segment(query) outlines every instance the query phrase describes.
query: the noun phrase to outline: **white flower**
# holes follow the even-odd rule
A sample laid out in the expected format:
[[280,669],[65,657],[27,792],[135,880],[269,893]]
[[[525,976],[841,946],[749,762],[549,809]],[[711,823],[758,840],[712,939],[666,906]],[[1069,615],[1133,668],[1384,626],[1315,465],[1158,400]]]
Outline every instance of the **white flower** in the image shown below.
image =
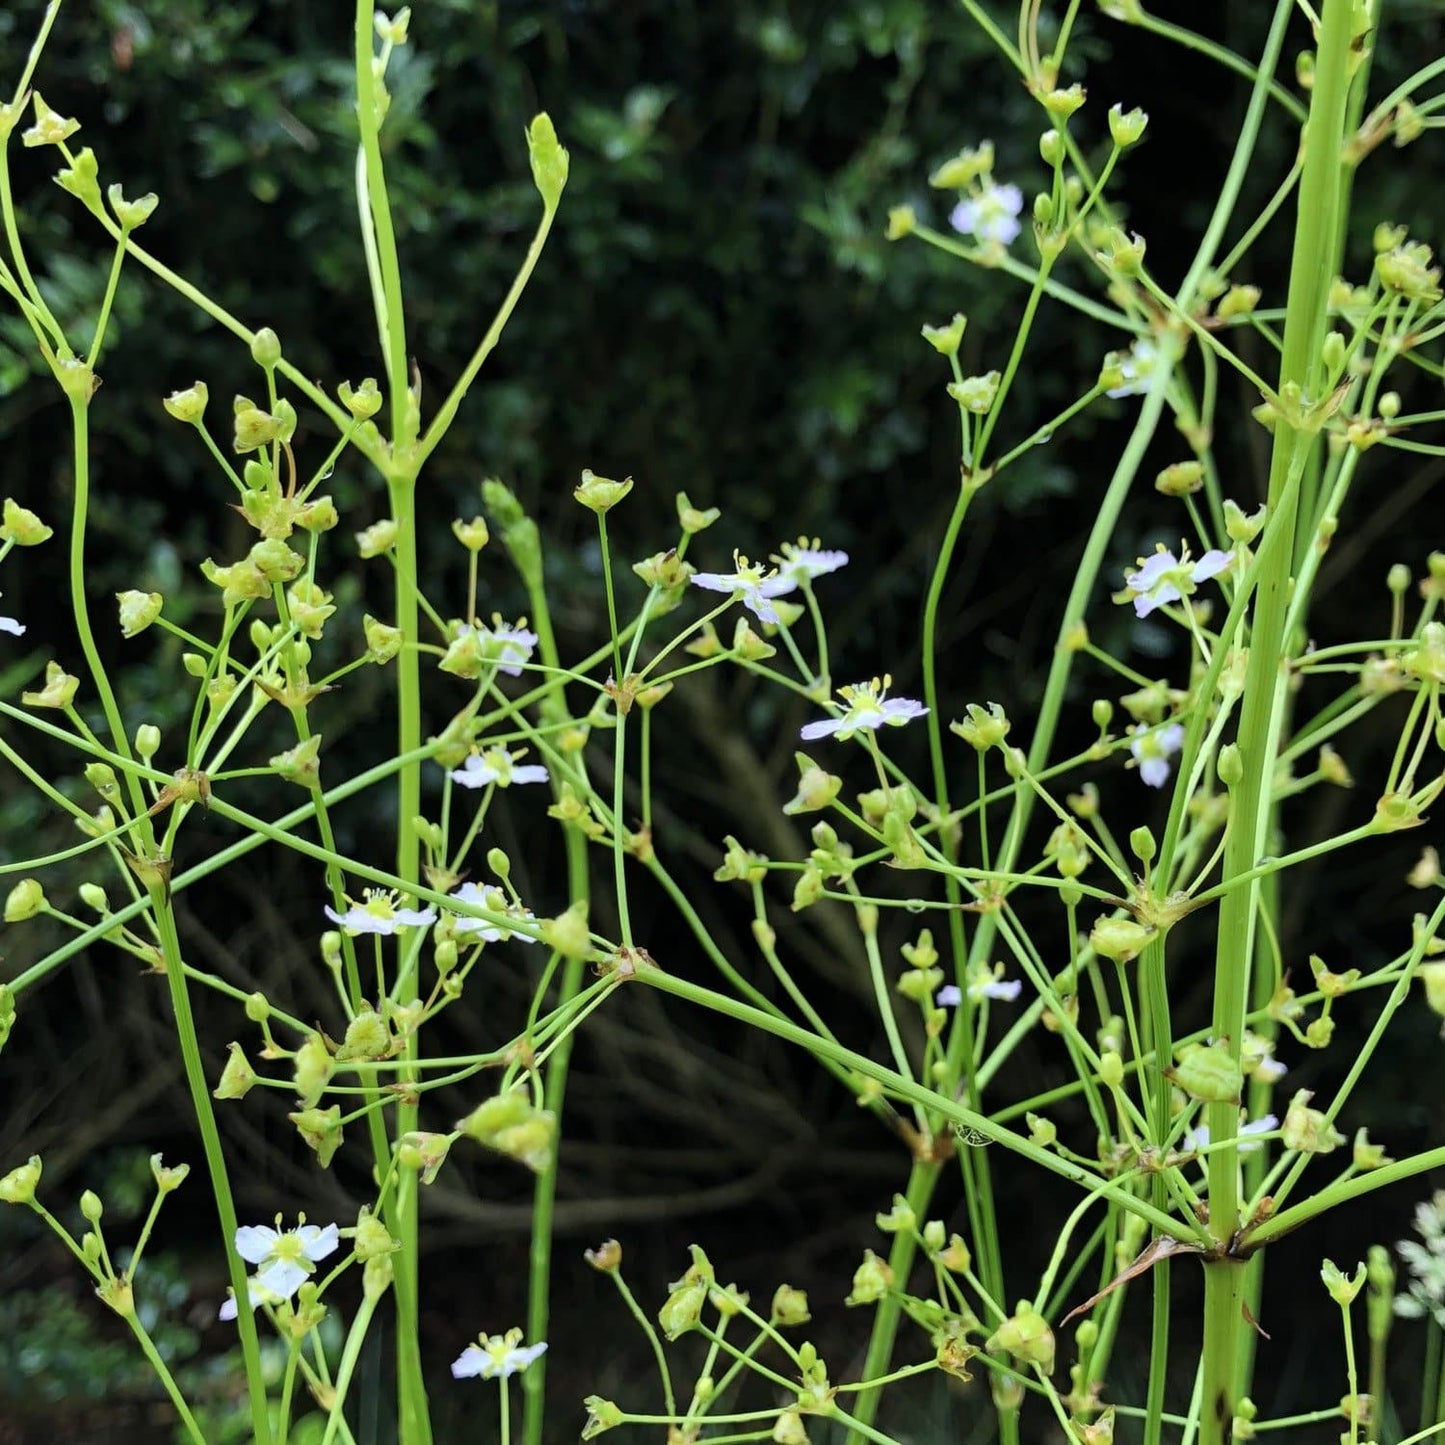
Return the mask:
[[479,642],[483,660],[497,666],[499,672],[511,676],[520,676],[524,666],[530,659],[538,641],[537,634],[520,626],[512,627],[503,623],[499,617],[494,617],[492,626],[479,626],[474,629]]
[[[1242,1140],[1247,1136],[1268,1133],[1278,1128],[1278,1119],[1272,1114],[1267,1114],[1259,1119],[1242,1125],[1237,1131],[1237,1136]],[[1210,1142],[1210,1132],[1206,1124],[1200,1124],[1186,1134],[1181,1144],[1181,1148],[1186,1151],[1195,1151],[1207,1148]],[[1251,1152],[1261,1147],[1257,1141],[1239,1144],[1239,1153]]]
[[6,633],[17,636],[23,635],[26,630],[26,626],[9,617],[0,616],[0,632]]
[[364,894],[366,902],[359,905],[354,903],[344,914],[338,914],[328,905],[323,908],[326,916],[353,936],[360,934],[393,935],[401,928],[429,925],[437,916],[433,909],[415,910],[395,907],[395,893],[388,890],[367,889]]
[[954,229],[981,242],[995,242],[1006,247],[1016,239],[1021,228],[1018,218],[1023,208],[1023,193],[1017,185],[998,185],[989,178],[985,178],[977,195],[960,201],[950,214],[950,223]]
[[513,1328],[503,1336],[479,1337],[478,1343],[468,1346],[452,1364],[451,1369],[455,1378],[480,1377],[484,1379],[495,1378],[505,1379],[524,1370],[547,1350],[547,1344],[542,1342],[529,1346],[521,1346],[522,1330]]
[[849,563],[848,553],[838,550],[820,550],[816,544],[810,547],[801,539],[797,544],[783,543],[779,554],[772,559],[778,564],[777,576],[764,580],[759,589],[764,597],[770,598],[790,593],[805,582],[839,569]]
[[1159,548],[1153,555],[1140,561],[1138,570],[1125,575],[1126,588],[1134,594],[1133,601],[1137,617],[1144,618],[1157,608],[1179,600],[1186,594],[1192,594],[1194,586],[1224,572],[1234,562],[1234,553],[1213,549],[1207,552],[1195,563],[1191,564],[1186,550],[1182,558],[1176,558],[1172,552]]
[[[277,1303],[290,1298],[313,1272],[317,1263],[334,1252],[339,1245],[339,1229],[335,1223],[323,1227],[305,1224],[303,1215],[295,1229],[286,1231],[266,1226],[244,1226],[237,1229],[234,1242],[237,1253],[249,1263],[258,1266],[257,1273],[248,1280],[249,1308],[254,1309],[258,1303]],[[221,1306],[219,1317],[223,1320],[235,1319],[238,1313],[237,1302],[233,1295]]]
[[[986,999],[1011,1002],[1019,998],[1023,986],[1020,980],[1007,980],[1003,978],[1004,968],[1002,964],[990,965],[979,962],[968,966],[966,990],[968,999],[976,1003]],[[939,989],[935,997],[935,1005],[943,1008],[960,1006],[965,993],[956,985],[947,985]]]
[[1112,353],[1106,359],[1106,367],[1112,362],[1116,362],[1123,380],[1121,384],[1107,390],[1106,395],[1112,398],[1141,394],[1147,390],[1153,369],[1160,358],[1159,348],[1151,338],[1140,338],[1134,342],[1126,354]]
[[[529,921],[535,917],[530,910],[509,904],[499,888],[484,888],[474,882],[469,882],[447,895],[463,904]],[[462,936],[475,936],[487,941],[500,941],[512,938],[525,943],[536,943],[534,935],[520,931],[514,932],[505,926],[491,923],[484,919],[454,915],[455,931]]]
[[513,784],[541,783],[548,781],[549,775],[546,767],[538,765],[514,766],[514,758],[523,755],[509,753],[500,747],[467,756],[462,768],[450,771],[449,775],[453,782],[466,788],[475,789],[494,783],[503,788]]
[[919,701],[905,698],[886,698],[886,690],[892,679],[886,676],[882,679],[839,688],[839,695],[847,706],[843,716],[809,723],[800,730],[800,736],[807,741],[835,734],[844,741],[862,729],[875,730],[884,725],[900,726],[915,718],[926,714],[930,710]]
[[1165,727],[1137,734],[1130,741],[1130,751],[1138,766],[1141,780],[1150,787],[1161,788],[1167,781],[1170,771],[1170,758],[1180,750],[1184,736],[1184,728],[1179,724],[1170,724]]
[[780,587],[776,585],[784,580],[779,575],[768,573],[760,566],[749,563],[747,557],[734,553],[735,571],[731,573],[693,573],[689,579],[690,583],[711,591],[728,593],[740,599],[746,608],[765,623],[776,624],[779,620],[778,614],[768,598],[793,590],[797,583],[793,582]]

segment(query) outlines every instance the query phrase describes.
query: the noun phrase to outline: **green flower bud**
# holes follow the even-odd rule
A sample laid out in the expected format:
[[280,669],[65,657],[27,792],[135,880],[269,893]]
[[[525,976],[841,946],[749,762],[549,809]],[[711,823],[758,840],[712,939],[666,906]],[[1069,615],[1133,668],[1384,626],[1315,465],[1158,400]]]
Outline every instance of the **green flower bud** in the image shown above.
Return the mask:
[[1314,1096],[1311,1090],[1300,1090],[1293,1097],[1286,1113],[1281,1133],[1284,1147],[1300,1152],[1319,1153],[1331,1152],[1344,1142],[1344,1137],[1326,1122],[1324,1112],[1308,1108],[1309,1100]]
[[1215,308],[1215,315],[1222,320],[1228,320],[1237,317],[1252,314],[1257,308],[1262,294],[1259,287],[1251,285],[1234,285],[1220,298]]
[[160,729],[156,725],[147,723],[139,726],[136,731],[135,740],[135,749],[142,761],[149,763],[159,748],[161,741]]
[[1243,1075],[1241,1065],[1231,1058],[1228,1048],[1222,1044],[1191,1044],[1182,1049],[1175,1067],[1164,1072],[1167,1078],[1192,1098],[1211,1103],[1239,1103],[1243,1087]]
[[1001,379],[1000,373],[996,370],[980,376],[971,376],[948,384],[946,391],[966,412],[976,415],[984,415],[988,413],[996,397]]
[[153,191],[133,200],[125,200],[120,184],[112,184],[107,191],[107,196],[122,231],[128,233],[144,224],[155,210],[158,204],[158,197]]
[[556,206],[568,179],[569,165],[568,151],[559,144],[555,128],[546,112],[537,115],[527,129],[526,136],[533,179],[546,207],[550,209]]
[[16,923],[26,921],[39,915],[48,905],[41,883],[33,878],[26,878],[15,884],[10,890],[6,899],[3,916],[6,923]]
[[1200,461],[1189,461],[1173,464],[1159,472],[1155,480],[1155,488],[1164,495],[1182,496],[1196,493],[1204,487],[1204,467]]
[[289,1114],[287,1119],[295,1125],[303,1141],[317,1156],[317,1160],[321,1168],[328,1168],[331,1160],[343,1141],[343,1134],[339,1105],[333,1105],[326,1109],[310,1108]]
[[198,380],[189,388],[172,393],[163,400],[163,405],[166,412],[176,419],[191,425],[198,425],[201,421],[208,402],[208,389],[205,383]]
[[258,990],[248,995],[244,1004],[244,1011],[248,1020],[254,1023],[261,1023],[269,1019],[271,1012],[271,1007],[265,995]]
[[22,693],[22,702],[28,706],[64,710],[70,707],[79,685],[79,678],[66,673],[57,661],[52,661],[47,664],[44,687],[39,691]]
[[1051,128],[1042,133],[1039,143],[1039,153],[1046,165],[1056,168],[1062,164],[1067,153],[1063,135],[1058,129]]
[[917,223],[914,207],[907,205],[889,208],[884,238],[890,241],[902,239],[915,232]]
[[806,1323],[811,1317],[806,1292],[784,1283],[777,1288],[772,1300],[770,1310],[770,1322],[786,1327],[793,1327]]
[[281,439],[285,429],[283,419],[279,414],[266,411],[248,399],[238,395],[235,399],[233,411],[233,448],[239,454],[255,450]]
[[228,1046],[229,1056],[212,1096],[219,1100],[242,1099],[256,1083],[256,1076],[239,1043],[231,1042]]
[[80,123],[75,119],[61,116],[49,107],[37,90],[31,97],[35,116],[34,124],[22,133],[22,144],[29,149],[45,145],[60,145],[80,129]]
[[961,313],[956,313],[949,324],[938,326],[924,325],[921,335],[942,355],[951,357],[957,355],[967,324],[965,316]]
[[1053,1333],[1046,1319],[1035,1309],[1030,1301],[1020,1301],[1014,1315],[1005,1320],[987,1342],[986,1347],[991,1352],[1002,1350],[1023,1363],[1038,1365],[1045,1375],[1052,1373],[1055,1356],[1055,1342]]
[[599,515],[605,514],[627,496],[634,484],[631,477],[619,481],[596,475],[589,469],[583,469],[581,483],[574,491],[574,498],[583,505]]
[[1089,942],[1097,954],[1120,963],[1129,962],[1138,956],[1157,933],[1155,928],[1140,924],[1131,919],[1103,917],[1095,925],[1089,934]]
[[976,179],[991,174],[995,158],[993,142],[986,141],[977,147],[965,148],[934,171],[929,177],[929,184],[932,188],[951,190],[962,190]]
[[98,1224],[103,1214],[103,1204],[99,1196],[92,1190],[86,1189],[79,1198],[79,1209],[82,1216],[93,1225]]
[[592,946],[587,926],[588,907],[585,900],[578,900],[564,913],[554,918],[541,920],[541,940],[565,958],[584,960],[589,954]]
[[1120,105],[1116,104],[1108,110],[1108,121],[1111,137],[1115,145],[1122,149],[1137,142],[1142,136],[1147,125],[1148,117],[1146,113],[1137,107],[1125,112]]
[[1232,789],[1242,781],[1244,774],[1244,766],[1238,745],[1230,742],[1220,749],[1217,760],[1216,768],[1220,781],[1227,787]]
[[1353,1277],[1346,1277],[1330,1259],[1322,1261],[1321,1278],[1332,1299],[1344,1308],[1351,1305],[1366,1281],[1366,1267],[1363,1262],[1359,1263]]
[[344,1040],[336,1055],[338,1061],[361,1059],[378,1059],[386,1057],[392,1047],[393,1042],[390,1031],[381,1016],[371,1009],[362,1009],[354,1016],[348,1025]]
[[475,554],[485,547],[490,539],[489,529],[484,518],[477,516],[467,523],[460,519],[454,520],[451,525],[453,534],[465,549]]
[[271,327],[263,327],[255,333],[250,345],[250,353],[253,360],[257,365],[268,371],[274,369],[282,358],[282,348],[276,333]]
[[3,500],[3,518],[0,522],[0,539],[8,540],[19,546],[33,546],[41,544],[53,536],[53,529],[43,523],[36,513],[16,503],[14,499],[8,497]]
[[89,147],[84,147],[74,158],[71,164],[57,173],[54,178],[57,184],[81,201],[93,212],[98,213],[103,209],[98,177],[98,165],[95,155]]
[[686,535],[695,535],[711,526],[721,515],[719,508],[698,509],[694,507],[685,492],[679,492],[676,496],[675,503],[681,528]]
[[1119,1088],[1124,1078],[1124,1067],[1122,1058],[1118,1052],[1109,1048],[1103,1052],[1100,1058],[1099,1079],[1104,1086],[1111,1089]]
[[1063,89],[1055,89],[1042,96],[1042,103],[1054,126],[1062,127],[1072,115],[1082,107],[1086,99],[1086,92],[1082,86],[1077,83]]
[[398,525],[393,519],[383,519],[355,535],[359,555],[364,559],[380,556],[391,550],[396,543],[398,532]]
[[42,1161],[39,1155],[33,1155],[25,1165],[19,1166],[0,1178],[0,1202],[15,1204],[30,1204],[33,1200],[42,1174]]
[[966,705],[967,719],[949,723],[949,729],[981,754],[992,747],[1001,746],[1012,726],[1003,707],[990,701],[985,708],[973,703]]
[[157,592],[148,593],[137,590],[128,590],[116,594],[122,636],[128,639],[136,636],[154,623],[161,613],[163,605],[163,596]]
[[1140,861],[1147,864],[1153,860],[1157,853],[1157,843],[1150,829],[1146,826],[1141,826],[1131,831],[1129,840],[1131,850]]
[[890,1265],[870,1249],[865,1251],[864,1258],[853,1277],[851,1290],[844,1303],[851,1306],[874,1303],[884,1298],[894,1283],[894,1273]]
[[297,1050],[293,1063],[296,1092],[304,1108],[309,1108],[317,1103],[332,1075],[334,1064],[326,1045],[319,1035],[311,1034]]
[[356,421],[364,421],[370,419],[381,409],[384,400],[374,378],[366,377],[359,387],[353,388],[349,382],[342,382],[338,388],[338,394],[343,405]]
[[419,1172],[422,1184],[429,1184],[433,1182],[446,1158],[454,1136],[437,1133],[417,1131],[403,1135],[398,1150],[398,1159],[402,1166]]
[[188,1176],[190,1171],[189,1163],[168,1167],[163,1165],[161,1153],[150,1155],[150,1167],[159,1194],[166,1195],[178,1189]]
[[403,644],[404,635],[401,629],[382,623],[367,613],[362,619],[369,661],[379,665],[387,663],[398,655]]
[[319,786],[319,750],[322,740],[322,734],[314,734],[284,752],[273,756],[269,760],[269,765],[282,778],[299,786],[311,789]]

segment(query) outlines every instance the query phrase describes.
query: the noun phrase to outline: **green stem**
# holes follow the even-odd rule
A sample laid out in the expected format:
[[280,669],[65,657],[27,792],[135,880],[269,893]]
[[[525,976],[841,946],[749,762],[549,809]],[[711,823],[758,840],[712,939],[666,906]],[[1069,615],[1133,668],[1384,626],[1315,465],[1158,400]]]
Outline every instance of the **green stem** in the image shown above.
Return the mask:
[[234,1248],[238,1219],[191,1008],[174,915],[164,884],[150,887],[150,905],[159,932],[175,1023],[188,1088],[199,1129],[224,1241],[228,1268],[238,1307],[237,1322],[243,1355],[255,1445],[268,1445],[272,1438],[258,1335],[254,1315],[248,1305],[249,1295],[245,1263]]
[[[1266,849],[1273,814],[1272,781],[1289,680],[1282,652],[1298,511],[1298,479],[1317,436],[1301,433],[1282,421],[1276,426],[1269,489],[1270,517],[1257,560],[1253,617],[1238,736],[1244,774],[1231,794],[1231,822],[1221,869],[1226,885],[1252,870]],[[1279,386],[1310,397],[1317,379],[1339,199],[1341,146],[1348,86],[1350,0],[1325,0],[1299,199]],[[1202,1445],[1225,1445],[1245,1385],[1239,1374],[1238,1332],[1244,1329],[1245,1274],[1238,1261],[1227,1256],[1206,1264]],[[1227,889],[1220,904],[1212,1031],[1239,1060],[1252,969],[1259,889],[1254,880]],[[1234,1142],[1239,1121],[1236,1104],[1210,1104],[1207,1123],[1216,1146],[1207,1159],[1210,1233],[1226,1247],[1240,1227],[1239,1162]]]

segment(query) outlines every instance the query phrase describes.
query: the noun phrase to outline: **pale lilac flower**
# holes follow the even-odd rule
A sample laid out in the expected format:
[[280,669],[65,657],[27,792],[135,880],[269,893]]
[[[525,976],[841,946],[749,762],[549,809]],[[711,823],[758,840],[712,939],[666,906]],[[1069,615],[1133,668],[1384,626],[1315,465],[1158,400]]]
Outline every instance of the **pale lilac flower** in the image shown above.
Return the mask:
[[886,698],[886,690],[892,679],[886,676],[882,679],[839,688],[839,695],[847,706],[843,716],[809,723],[800,730],[800,736],[807,741],[834,734],[844,741],[862,729],[875,730],[884,725],[899,726],[930,711],[918,700],[903,698]]
[[1151,338],[1143,337],[1134,342],[1126,354],[1110,353],[1110,359],[1117,358],[1120,373],[1123,379],[1121,384],[1107,390],[1106,395],[1112,398],[1120,398],[1147,392],[1153,370],[1160,358],[1159,348]]
[[[234,1239],[237,1252],[248,1263],[258,1266],[257,1273],[248,1280],[249,1308],[254,1309],[258,1303],[278,1303],[291,1297],[314,1271],[317,1263],[334,1252],[339,1245],[339,1229],[335,1223],[323,1227],[305,1224],[303,1215],[295,1229],[286,1231],[266,1226],[245,1226],[238,1228]],[[237,1302],[233,1295],[221,1306],[219,1317],[223,1320],[236,1319],[238,1312]]]
[[1161,788],[1167,782],[1170,772],[1170,759],[1180,750],[1184,737],[1184,727],[1176,723],[1148,732],[1137,733],[1130,741],[1130,751],[1138,766],[1141,780],[1150,787]]
[[545,1341],[529,1346],[521,1346],[522,1330],[513,1328],[503,1336],[479,1337],[478,1343],[467,1346],[451,1366],[454,1377],[458,1379],[472,1377],[505,1379],[526,1369],[548,1349]]
[[1018,186],[1010,184],[998,185],[989,178],[985,178],[977,195],[961,200],[954,208],[950,216],[950,223],[955,230],[983,242],[995,242],[1003,246],[1011,244],[1020,233],[1021,225],[1018,219],[1023,207],[1023,194]]
[[821,550],[816,546],[809,547],[801,541],[797,544],[783,543],[779,554],[772,559],[778,564],[778,574],[763,581],[758,588],[764,597],[773,598],[793,591],[805,582],[834,571],[846,565],[849,560],[848,553],[838,550]]
[[[529,909],[509,904],[501,889],[493,887],[485,888],[474,882],[468,882],[447,895],[463,904],[485,909],[496,914],[504,914],[526,921],[532,921],[535,917]],[[478,937],[486,941],[500,941],[512,938],[528,944],[538,941],[533,935],[520,931],[514,932],[505,926],[491,923],[484,919],[454,915],[455,931],[460,935]]]
[[689,579],[691,584],[711,591],[728,593],[740,599],[746,608],[765,623],[776,624],[779,620],[778,613],[771,603],[770,597],[789,591],[796,585],[779,587],[774,591],[767,590],[783,580],[776,574],[768,574],[761,566],[750,564],[747,557],[734,553],[735,571],[731,573],[693,573]]
[[478,754],[469,755],[460,769],[450,771],[449,775],[453,782],[470,789],[477,789],[494,783],[502,788],[511,785],[548,782],[548,770],[542,765],[514,765],[514,758],[522,754],[512,754],[501,748],[492,748]]
[[[1003,975],[1003,964],[992,966],[981,963],[969,966],[966,991],[969,1000],[976,1003],[986,999],[1009,1002],[1015,1001],[1021,994],[1023,985],[1020,980],[1004,980]],[[944,985],[935,996],[935,1005],[944,1008],[960,1006],[965,993],[956,985]]]
[[364,894],[366,902],[352,905],[344,914],[339,914],[328,905],[324,907],[325,916],[354,936],[360,934],[393,935],[401,928],[424,926],[435,921],[436,915],[433,909],[417,910],[395,907],[396,895],[389,890],[367,889]]
[[[1272,1114],[1267,1114],[1257,1120],[1243,1124],[1235,1133],[1242,1141],[1248,1136],[1268,1133],[1278,1128],[1278,1119]],[[1181,1143],[1181,1149],[1190,1152],[1207,1148],[1210,1142],[1210,1132],[1207,1124],[1201,1123],[1187,1133]],[[1257,1142],[1241,1142],[1238,1147],[1241,1153],[1256,1151],[1261,1145]]]
[[494,617],[492,626],[481,625],[475,628],[484,661],[496,665],[500,673],[512,676],[520,676],[524,666],[530,659],[539,639],[537,634],[520,626],[512,627],[503,623],[499,617]]
[[23,635],[26,630],[25,626],[14,619],[0,615],[0,632],[6,633],[17,636]]
[[1133,601],[1137,617],[1144,618],[1157,608],[1179,600],[1184,594],[1180,586],[1192,593],[1193,586],[1216,576],[1226,570],[1234,561],[1234,553],[1212,549],[1191,565],[1187,552],[1182,559],[1161,548],[1148,558],[1141,560],[1138,570],[1124,576],[1127,590],[1135,594]]

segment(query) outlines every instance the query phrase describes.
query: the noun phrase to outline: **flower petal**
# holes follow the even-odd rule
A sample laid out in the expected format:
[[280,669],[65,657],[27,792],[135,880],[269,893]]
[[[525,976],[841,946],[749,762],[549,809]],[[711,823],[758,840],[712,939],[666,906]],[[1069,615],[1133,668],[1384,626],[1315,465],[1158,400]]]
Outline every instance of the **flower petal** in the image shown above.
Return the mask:
[[465,1348],[451,1366],[453,1376],[457,1379],[480,1376],[486,1377],[491,1363],[490,1358],[479,1346],[473,1344]]
[[242,1226],[237,1229],[235,1237],[235,1248],[242,1259],[254,1265],[258,1265],[271,1256],[281,1236],[278,1231],[267,1226]]

